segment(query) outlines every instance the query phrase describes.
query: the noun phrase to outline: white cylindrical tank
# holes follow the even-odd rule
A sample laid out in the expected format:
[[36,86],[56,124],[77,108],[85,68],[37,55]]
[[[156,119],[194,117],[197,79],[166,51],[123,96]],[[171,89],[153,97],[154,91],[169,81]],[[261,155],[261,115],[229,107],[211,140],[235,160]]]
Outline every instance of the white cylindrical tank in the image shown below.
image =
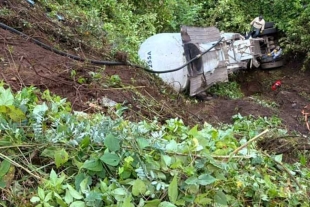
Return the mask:
[[[186,63],[186,59],[184,55],[184,50],[182,41],[180,33],[160,33],[152,36],[145,40],[141,45],[138,53],[141,60],[146,62],[150,68],[155,71],[165,71],[175,69],[180,67]],[[162,80],[168,84],[177,91],[184,91],[188,85],[187,66],[184,66],[183,68],[174,72],[164,73],[160,73],[158,74]]]

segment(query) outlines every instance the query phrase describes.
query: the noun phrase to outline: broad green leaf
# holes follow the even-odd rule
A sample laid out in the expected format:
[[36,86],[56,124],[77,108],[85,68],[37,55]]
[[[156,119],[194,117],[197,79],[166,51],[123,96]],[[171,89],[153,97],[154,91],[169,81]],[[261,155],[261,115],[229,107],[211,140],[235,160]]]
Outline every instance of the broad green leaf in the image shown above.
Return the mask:
[[0,140],[0,146],[9,146],[13,145],[12,142],[13,141],[5,140]]
[[281,154],[277,155],[274,156],[275,161],[279,162],[280,164],[282,161],[282,159],[283,155]]
[[88,147],[91,142],[90,137],[85,137],[85,138],[81,140],[80,145],[81,148],[85,148]]
[[6,186],[6,182],[4,180],[3,181],[1,177],[0,179],[0,188],[5,188]]
[[52,192],[51,192],[47,193],[47,194],[44,199],[44,202],[47,202],[52,199]]
[[155,200],[147,201],[146,200],[144,207],[158,207],[161,202],[161,200],[159,199],[153,199]]
[[60,148],[52,147],[48,147],[46,148],[42,151],[41,156],[46,157],[48,157],[54,159],[55,150],[56,151],[60,150],[58,149]]
[[135,196],[137,196],[141,194],[143,195],[146,191],[147,189],[145,184],[142,180],[138,179],[134,181],[132,189],[132,194]]
[[56,199],[57,204],[58,204],[62,207],[67,207],[67,204],[65,203],[60,195],[54,192],[54,195]]
[[199,176],[198,179],[198,184],[203,185],[207,185],[211,184],[217,180],[217,179],[212,176],[208,174],[203,174]]
[[124,160],[126,163],[126,164],[130,165],[134,160],[131,156],[129,156],[124,159]]
[[9,106],[5,106],[8,108],[8,112],[7,113],[10,118],[15,122],[19,122],[25,119],[26,117],[23,111],[18,108],[14,107],[16,106],[11,105]]
[[128,197],[127,192],[125,189],[121,188],[117,188],[113,190],[112,193],[113,197],[118,201],[124,201],[124,198]]
[[[74,182],[76,190],[79,191],[81,190],[83,192],[81,184],[84,179],[88,177],[83,173],[80,173],[75,176],[75,180]],[[86,189],[86,186],[85,187]]]
[[50,173],[50,177],[49,175],[51,181],[54,183],[56,183],[58,178],[58,177],[55,171],[52,169]]
[[11,165],[9,161],[5,160],[3,160],[0,165],[0,178],[2,178],[9,170]]
[[134,206],[131,202],[131,196],[130,198],[129,196],[125,198],[124,203],[120,206],[123,207],[134,207]]
[[163,202],[162,202],[157,206],[160,207],[178,207],[173,204],[169,202],[165,201]]
[[227,205],[227,201],[226,196],[220,189],[219,191],[217,191],[214,197],[215,203],[222,204],[220,205],[225,205],[225,206]]
[[83,197],[80,193],[73,188],[70,184],[67,184],[67,189],[68,187],[69,192],[73,198],[78,199],[82,199]]
[[117,166],[119,164],[120,160],[119,156],[115,154],[107,153],[104,154],[104,155],[100,157],[100,161],[101,160],[105,163],[112,166]]
[[45,113],[48,109],[47,105],[46,104],[46,103],[41,104],[43,105],[36,105],[33,110],[33,114],[36,115],[41,115]]
[[171,165],[172,159],[170,156],[162,154],[161,157],[165,164],[165,165],[169,167]]
[[82,168],[84,168],[91,171],[100,172],[104,170],[102,164],[99,160],[92,159],[90,160],[86,160],[83,165]]
[[120,149],[120,140],[112,134],[111,134],[107,135],[107,136],[104,141],[105,146],[112,152],[117,151]]
[[71,203],[69,207],[86,207],[86,204],[82,201],[73,201],[75,202]]
[[6,114],[8,112],[8,108],[6,106],[2,105],[0,107],[0,113]]
[[128,194],[127,193],[123,188],[117,188],[113,190],[113,194],[118,195],[124,196]]
[[208,193],[203,193],[205,194],[198,194],[195,199],[195,204],[198,204],[204,206],[209,206],[212,202],[212,198],[211,200],[208,196]]
[[36,196],[33,197],[29,200],[33,203],[39,202],[40,200],[40,198]]
[[193,128],[192,127],[188,133],[188,135],[190,135],[194,137],[198,135],[198,125],[195,125]]
[[166,150],[169,151],[173,152],[177,151],[178,146],[177,145],[176,141],[175,140],[171,140],[166,146]]
[[197,177],[193,176],[191,177],[189,177],[189,178],[185,180],[185,183],[189,185],[196,184],[198,184],[198,180],[199,181]]
[[38,188],[38,195],[41,200],[44,200],[45,196],[45,193],[43,189],[39,187]]
[[81,191],[83,193],[87,191],[88,191],[89,187],[89,184],[92,183],[88,181],[90,181],[90,177],[88,177],[84,178],[81,182],[80,181],[79,188]]
[[298,162],[300,162],[302,166],[306,166],[307,162],[307,156],[303,155],[300,155],[300,161]]
[[137,140],[138,146],[139,144],[140,149],[143,149],[150,146],[149,141],[147,139],[143,138],[138,138]]
[[175,205],[178,206],[186,206],[186,201],[182,199],[180,199],[176,201]]
[[97,201],[102,200],[102,194],[98,192],[90,191],[88,195],[87,193],[87,198],[86,196],[85,201],[90,202],[95,202],[97,199]]
[[173,203],[175,203],[178,197],[178,180],[177,175],[175,175],[172,181],[169,185],[168,190],[168,194],[169,200]]
[[66,189],[66,193],[64,198],[65,202],[69,204],[69,203],[73,202],[73,198],[69,191],[69,189]]
[[2,105],[6,106],[13,105],[14,101],[14,97],[10,89],[8,88],[9,89],[4,89],[1,85],[0,90],[0,106]]
[[58,168],[62,165],[68,161],[68,154],[65,149],[61,148],[63,149],[56,151],[54,156],[56,167]]

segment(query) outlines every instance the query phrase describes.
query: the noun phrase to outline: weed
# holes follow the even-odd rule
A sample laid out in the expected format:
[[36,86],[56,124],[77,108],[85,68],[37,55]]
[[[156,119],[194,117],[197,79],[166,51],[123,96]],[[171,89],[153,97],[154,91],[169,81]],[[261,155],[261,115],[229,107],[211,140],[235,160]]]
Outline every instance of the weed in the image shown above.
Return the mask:
[[122,82],[120,77],[118,76],[120,75],[114,75],[110,76],[107,80],[108,87],[109,86],[114,87],[118,87],[122,86]]
[[272,101],[272,102],[270,101],[261,99],[259,96],[251,96],[250,99],[251,99],[256,103],[262,106],[269,108],[279,108],[279,106],[276,102]]
[[243,97],[244,96],[242,92],[241,91],[240,87],[237,82],[233,81],[229,82],[221,83],[219,83],[210,87],[208,90],[209,93],[211,93],[215,94],[219,96],[226,97],[233,99],[238,99]]

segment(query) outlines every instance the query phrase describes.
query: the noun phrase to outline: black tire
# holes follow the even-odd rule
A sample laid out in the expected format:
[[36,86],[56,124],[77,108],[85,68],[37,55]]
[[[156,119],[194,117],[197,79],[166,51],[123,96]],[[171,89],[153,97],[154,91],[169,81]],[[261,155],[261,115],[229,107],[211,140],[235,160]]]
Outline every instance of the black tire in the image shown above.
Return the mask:
[[273,34],[277,33],[277,29],[275,28],[269,28],[267,29],[266,29],[262,32],[264,33],[262,33],[258,36],[270,35],[268,34]]
[[273,28],[275,24],[274,22],[266,22],[265,25],[265,29],[269,28]]
[[271,69],[280,67],[284,65],[284,63],[282,59],[281,60],[273,61],[275,62],[262,63],[261,66],[262,69]]
[[272,56],[268,56],[266,57],[265,57],[261,59],[261,63],[265,63],[272,62],[273,61],[273,57]]

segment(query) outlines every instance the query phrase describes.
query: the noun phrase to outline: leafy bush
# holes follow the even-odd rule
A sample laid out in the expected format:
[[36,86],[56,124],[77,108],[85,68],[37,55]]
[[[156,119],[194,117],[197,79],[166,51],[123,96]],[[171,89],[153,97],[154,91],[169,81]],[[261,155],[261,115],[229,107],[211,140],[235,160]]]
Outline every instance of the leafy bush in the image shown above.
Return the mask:
[[208,93],[209,92],[216,95],[233,99],[237,99],[242,97],[244,96],[242,92],[241,93],[240,85],[238,85],[238,83],[234,81],[229,81],[231,82],[219,83],[214,85],[209,88],[211,89],[208,89]]
[[296,54],[305,56],[305,66],[310,62],[308,53],[309,43],[309,39],[307,34],[309,33],[309,7],[306,0],[292,0],[288,1],[276,0],[272,2],[268,0],[254,1],[221,0],[217,1],[205,0],[195,0],[187,1],[183,0],[155,1],[140,1],[136,0],[128,1],[107,0],[109,1],[81,0],[70,1],[66,0],[39,0],[43,5],[52,9],[51,14],[55,15],[61,11],[67,11],[64,13],[66,20],[77,26],[76,29],[83,37],[83,41],[85,41],[93,47],[98,48],[106,47],[106,40],[112,47],[112,53],[116,51],[122,51],[127,52],[132,62],[138,62],[137,52],[140,44],[148,37],[156,33],[165,32],[179,32],[180,25],[205,26],[215,26],[224,31],[244,33],[250,30],[250,23],[254,18],[260,14],[264,14],[264,19],[269,22],[275,22],[283,37],[281,41],[282,46],[287,54]]
[[[138,123],[129,122],[121,117],[114,119],[102,114],[87,115],[81,112],[71,113],[70,105],[64,100],[45,91],[40,99],[36,96],[37,92],[35,88],[26,88],[14,95],[7,89],[0,87],[1,94],[0,101],[2,111],[0,122],[2,136],[0,157],[5,160],[0,163],[2,188],[8,185],[20,186],[14,192],[4,191],[7,198],[5,205],[24,206],[31,205],[29,201],[37,206],[170,206],[206,206],[211,205],[252,206],[270,203],[285,206],[307,205],[310,201],[305,192],[309,185],[309,169],[297,163],[293,165],[283,164],[281,155],[269,155],[256,147],[255,141],[262,136],[285,136],[286,130],[279,130],[281,124],[278,118],[259,118],[235,116],[233,125],[224,125],[220,128],[215,128],[206,123],[200,130],[197,126],[191,128],[186,126],[178,118],[168,120],[162,126],[155,120],[151,122],[142,121]],[[23,168],[23,179],[17,180],[8,179],[12,174],[9,168]],[[41,181],[23,187],[24,179]],[[23,192],[33,192],[22,198]],[[24,158],[26,154],[31,154],[31,159]],[[27,159],[27,165],[22,164]],[[114,111],[119,114],[117,110],[118,106]],[[298,176],[293,175],[298,171]]]

